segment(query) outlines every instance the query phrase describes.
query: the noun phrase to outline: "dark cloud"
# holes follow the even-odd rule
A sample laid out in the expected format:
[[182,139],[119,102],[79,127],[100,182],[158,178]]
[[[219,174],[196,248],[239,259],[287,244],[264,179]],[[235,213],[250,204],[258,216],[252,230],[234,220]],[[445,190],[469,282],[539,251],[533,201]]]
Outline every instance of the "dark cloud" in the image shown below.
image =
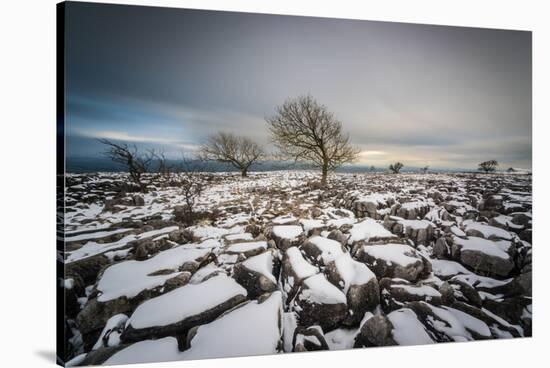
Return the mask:
[[[469,167],[489,155],[507,165],[531,166],[531,32],[330,19],[80,3],[69,3],[67,14],[67,130],[71,136],[119,136],[143,143],[145,137],[174,151],[179,147],[200,144],[213,130],[230,130],[251,136],[264,144],[269,144],[264,118],[288,97],[310,93],[333,111],[350,133],[353,143],[365,150],[384,153],[362,155],[362,161],[384,164],[393,160],[428,162],[449,167]],[[88,154],[93,148],[70,145],[69,154]]]

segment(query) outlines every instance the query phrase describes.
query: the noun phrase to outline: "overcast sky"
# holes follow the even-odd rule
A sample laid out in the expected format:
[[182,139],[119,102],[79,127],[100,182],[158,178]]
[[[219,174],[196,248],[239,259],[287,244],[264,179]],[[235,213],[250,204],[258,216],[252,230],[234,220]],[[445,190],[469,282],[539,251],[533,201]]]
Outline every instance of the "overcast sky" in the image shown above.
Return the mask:
[[102,149],[93,139],[100,137],[128,141],[146,147],[161,147],[171,156],[182,150],[190,151],[202,143],[209,134],[221,130],[249,136],[268,146],[269,140],[265,117],[273,114],[274,108],[288,98],[309,93],[333,112],[350,134],[352,143],[362,150],[358,163],[379,166],[398,160],[409,166],[430,166],[434,168],[475,168],[480,161],[496,158],[504,169],[509,166],[531,168],[531,32],[496,30],[316,18],[77,3],[68,3],[66,20],[66,123],[68,156],[97,156]]

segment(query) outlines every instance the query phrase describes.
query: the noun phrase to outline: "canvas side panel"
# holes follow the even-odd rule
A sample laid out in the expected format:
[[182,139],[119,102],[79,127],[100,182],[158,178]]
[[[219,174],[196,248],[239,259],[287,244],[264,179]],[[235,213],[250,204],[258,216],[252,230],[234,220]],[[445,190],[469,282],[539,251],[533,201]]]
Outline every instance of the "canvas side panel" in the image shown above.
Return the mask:
[[65,239],[64,232],[65,198],[65,144],[64,140],[65,136],[65,3],[56,4],[56,126],[56,212],[57,221],[56,226],[56,299],[57,306],[56,311],[56,338],[57,364],[64,366],[67,359],[67,337],[65,327],[65,295],[63,286],[64,274],[64,265]]

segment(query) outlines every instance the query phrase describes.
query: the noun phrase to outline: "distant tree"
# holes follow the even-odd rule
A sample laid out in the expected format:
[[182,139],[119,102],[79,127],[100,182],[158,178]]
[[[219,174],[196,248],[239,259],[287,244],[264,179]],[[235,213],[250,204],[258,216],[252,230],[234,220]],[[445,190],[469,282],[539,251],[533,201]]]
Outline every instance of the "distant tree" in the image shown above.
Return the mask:
[[202,160],[216,161],[229,164],[238,169],[241,173],[241,177],[246,177],[249,169],[251,165],[259,160],[265,155],[264,151],[257,143],[246,137],[234,135],[230,133],[220,132],[208,137],[206,142],[201,147],[199,151],[199,158]]
[[353,162],[356,158],[359,151],[350,144],[349,135],[343,133],[341,122],[336,119],[333,113],[329,112],[326,106],[319,104],[312,96],[308,95],[286,100],[281,106],[276,107],[276,114],[272,117],[266,119],[271,135],[272,140],[283,158],[310,164],[316,168],[321,169],[322,175],[321,184],[326,185],[328,172],[335,169],[343,164]]
[[392,173],[397,174],[398,174],[404,165],[402,163],[398,162],[389,165],[389,169]]
[[513,168],[511,167],[507,169],[508,174],[509,173],[515,172],[517,171]]
[[370,166],[369,170],[372,172],[375,172],[376,171],[376,167],[374,166]]
[[424,166],[426,167],[423,167],[419,170],[424,174],[426,174],[428,172],[429,168],[429,166]]
[[146,154],[141,154],[135,145],[129,147],[127,144],[123,143],[118,144],[106,139],[99,139],[99,142],[107,146],[107,150],[103,153],[114,162],[124,165],[128,171],[133,182],[139,186],[142,192],[146,192],[146,186],[142,181],[142,175],[148,171],[155,154],[155,151],[150,151]]
[[486,161],[479,164],[478,170],[483,171],[486,173],[493,172],[495,171],[497,166],[498,166],[498,162],[495,160],[488,160],[490,161]]

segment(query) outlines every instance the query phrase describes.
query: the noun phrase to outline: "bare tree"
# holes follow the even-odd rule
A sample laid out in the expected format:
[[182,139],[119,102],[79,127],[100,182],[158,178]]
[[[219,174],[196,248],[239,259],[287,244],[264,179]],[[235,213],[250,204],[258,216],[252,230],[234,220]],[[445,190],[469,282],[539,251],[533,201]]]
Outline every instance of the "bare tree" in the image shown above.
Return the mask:
[[146,187],[142,181],[142,175],[147,172],[154,156],[154,151],[150,151],[146,154],[140,154],[136,146],[129,146],[124,143],[118,144],[106,139],[99,139],[99,142],[107,146],[107,150],[103,153],[114,162],[124,165],[127,169],[133,182],[137,184],[142,192],[146,192]]
[[419,170],[424,174],[426,174],[428,172],[429,168],[429,166],[424,166],[426,167],[423,167]]
[[241,177],[246,177],[249,169],[251,165],[261,159],[264,155],[264,151],[257,143],[246,137],[234,135],[230,133],[220,132],[219,133],[209,136],[206,142],[201,147],[199,151],[199,158],[202,160],[211,160],[229,164],[238,169],[241,173]]
[[372,172],[375,172],[376,171],[376,167],[374,166],[370,166],[369,170]]
[[398,174],[403,167],[404,166],[401,162],[397,162],[393,164],[391,164],[389,165],[389,169],[392,173],[397,174]]
[[197,200],[204,190],[204,185],[202,169],[199,165],[193,164],[191,160],[183,156],[182,161],[178,168],[178,185],[181,189],[181,193],[185,202],[183,206],[176,206],[174,210],[175,219],[188,225],[192,225],[195,221],[197,216],[195,209]]
[[328,171],[335,169],[343,164],[353,162],[356,158],[359,151],[350,144],[349,135],[342,133],[342,125],[326,107],[326,106],[319,104],[312,96],[309,95],[287,100],[283,105],[276,107],[276,115],[266,119],[274,143],[283,157],[299,162],[306,162],[322,170],[322,185],[326,184]]
[[497,166],[498,166],[498,162],[495,160],[490,160],[488,161],[487,161],[480,163],[478,169],[479,171],[483,171],[486,173],[493,172],[495,171]]
[[168,164],[167,160],[163,151],[156,152],[155,150],[149,150],[150,155],[152,155],[158,163],[158,171],[161,175],[165,176],[169,176],[169,175],[173,168],[173,166]]

